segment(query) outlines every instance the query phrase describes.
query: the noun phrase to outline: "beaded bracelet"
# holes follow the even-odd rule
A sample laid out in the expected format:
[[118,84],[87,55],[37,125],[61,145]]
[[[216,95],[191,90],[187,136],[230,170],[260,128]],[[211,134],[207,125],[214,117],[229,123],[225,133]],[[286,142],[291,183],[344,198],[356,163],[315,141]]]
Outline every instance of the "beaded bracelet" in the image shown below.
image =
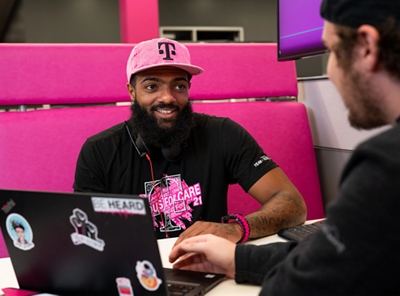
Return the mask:
[[221,223],[225,224],[223,223],[237,222],[240,226],[242,230],[242,236],[238,243],[246,242],[249,238],[250,234],[250,227],[247,220],[243,217],[243,215],[239,213],[234,213],[236,214],[232,214],[225,216],[224,215],[221,219]]

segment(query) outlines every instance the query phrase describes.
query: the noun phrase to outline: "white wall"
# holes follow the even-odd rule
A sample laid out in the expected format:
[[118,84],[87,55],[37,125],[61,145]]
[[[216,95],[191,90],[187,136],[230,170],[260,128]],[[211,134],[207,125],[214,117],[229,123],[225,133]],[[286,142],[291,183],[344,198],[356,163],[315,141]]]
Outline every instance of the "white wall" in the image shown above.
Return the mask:
[[299,79],[298,83],[299,91],[298,101],[306,105],[310,123],[316,155],[322,194],[325,205],[334,199],[337,195],[340,176],[344,166],[348,160],[356,146],[362,142],[388,128],[384,127],[368,131],[362,131],[352,128],[349,123],[347,117],[347,111],[339,93],[333,83],[325,76],[313,77]]
[[352,150],[361,142],[381,132],[384,128],[377,129],[369,131],[357,130],[351,127],[347,118],[347,111],[339,94],[333,83],[326,77],[321,77],[317,78],[308,78],[299,80],[299,101],[303,102],[307,106],[310,122],[312,126],[313,138],[315,146],[347,150]]

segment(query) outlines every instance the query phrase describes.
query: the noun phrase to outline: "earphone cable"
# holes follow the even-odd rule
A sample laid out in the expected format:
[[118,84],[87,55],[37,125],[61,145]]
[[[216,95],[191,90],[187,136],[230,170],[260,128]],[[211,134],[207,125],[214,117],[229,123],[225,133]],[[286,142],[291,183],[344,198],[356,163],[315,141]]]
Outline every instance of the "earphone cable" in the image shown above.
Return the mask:
[[[146,155],[145,155],[149,162],[150,166],[151,175],[154,191],[156,195],[157,209],[159,205],[159,194],[156,189],[155,185],[155,181],[153,169],[152,162],[150,157],[146,152]],[[169,238],[169,235],[167,231],[167,226],[165,223],[163,214],[160,210],[161,221],[162,219],[162,224],[164,225],[165,229],[166,238]]]

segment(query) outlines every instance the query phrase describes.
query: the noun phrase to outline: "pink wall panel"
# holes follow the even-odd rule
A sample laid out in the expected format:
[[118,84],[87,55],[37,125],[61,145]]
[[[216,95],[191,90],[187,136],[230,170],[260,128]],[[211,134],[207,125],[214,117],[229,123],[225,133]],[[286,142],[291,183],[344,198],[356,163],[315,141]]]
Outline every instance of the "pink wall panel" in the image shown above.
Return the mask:
[[154,38],[158,38],[159,34],[158,0],[119,0],[120,10],[120,15],[121,39],[122,43],[135,43]]

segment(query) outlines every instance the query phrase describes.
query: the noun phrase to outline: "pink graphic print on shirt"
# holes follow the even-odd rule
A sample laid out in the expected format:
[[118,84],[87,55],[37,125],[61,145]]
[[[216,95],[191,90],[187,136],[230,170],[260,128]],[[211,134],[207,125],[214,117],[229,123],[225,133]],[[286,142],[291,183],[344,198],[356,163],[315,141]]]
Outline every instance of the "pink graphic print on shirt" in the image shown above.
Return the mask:
[[[202,198],[200,184],[198,183],[188,186],[185,181],[182,181],[180,174],[170,176],[166,175],[159,180],[151,181],[145,183],[145,193],[148,198],[153,217],[153,223],[155,228],[160,227],[160,232],[165,232],[178,231],[182,229],[186,229],[183,219],[188,221],[192,221],[192,207],[198,206],[202,205]],[[157,221],[155,217],[163,214],[165,225],[160,221]]]

